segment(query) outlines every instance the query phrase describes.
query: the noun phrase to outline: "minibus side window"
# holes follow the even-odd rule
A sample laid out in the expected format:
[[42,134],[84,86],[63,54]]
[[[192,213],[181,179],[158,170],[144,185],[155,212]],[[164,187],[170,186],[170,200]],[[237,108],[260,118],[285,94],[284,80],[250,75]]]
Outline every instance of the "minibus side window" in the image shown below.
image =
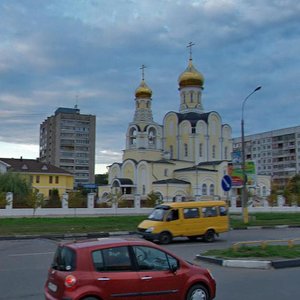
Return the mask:
[[216,217],[218,214],[217,207],[203,207],[202,210],[203,217]]
[[199,218],[200,214],[199,216],[199,209],[197,208],[186,208],[183,210],[184,218],[186,219],[195,218]]
[[219,208],[220,216],[226,216],[228,212],[227,213],[227,208],[223,206],[220,206]]
[[177,209],[175,210],[176,209],[172,210],[171,210],[168,215],[166,220],[168,221],[172,221],[180,219],[179,218],[179,213]]

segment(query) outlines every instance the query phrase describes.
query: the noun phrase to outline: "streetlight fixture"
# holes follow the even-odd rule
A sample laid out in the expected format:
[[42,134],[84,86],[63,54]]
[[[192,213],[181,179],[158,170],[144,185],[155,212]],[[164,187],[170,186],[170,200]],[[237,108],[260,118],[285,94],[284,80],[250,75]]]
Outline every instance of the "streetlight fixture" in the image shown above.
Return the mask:
[[244,109],[246,102],[250,96],[262,88],[259,86],[256,88],[243,100],[242,104],[242,108],[241,129],[241,134],[242,138],[241,142],[242,150],[242,174],[243,178],[242,197],[242,203],[243,219],[244,223],[248,223],[249,222],[248,211],[248,205],[247,184],[247,179],[246,172],[245,159],[246,161],[245,154],[245,146],[244,125]]

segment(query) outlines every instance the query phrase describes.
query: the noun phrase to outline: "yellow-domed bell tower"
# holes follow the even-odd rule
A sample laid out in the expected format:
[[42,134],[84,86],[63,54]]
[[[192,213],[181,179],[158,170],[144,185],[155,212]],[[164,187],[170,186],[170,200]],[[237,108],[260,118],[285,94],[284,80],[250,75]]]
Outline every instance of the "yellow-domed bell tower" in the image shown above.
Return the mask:
[[160,125],[153,121],[153,117],[151,105],[152,105],[152,91],[146,83],[144,77],[144,72],[145,66],[141,66],[142,72],[142,81],[135,91],[135,111],[133,121],[129,124],[126,136],[126,148],[124,151],[123,160],[132,159],[139,161],[144,159],[153,160],[161,159],[162,155],[162,128]]
[[202,93],[204,82],[204,78],[202,74],[195,68],[192,62],[192,55],[191,48],[193,44],[191,42],[188,47],[190,47],[190,57],[188,65],[184,72],[179,76],[178,80],[180,95],[180,113],[185,113],[192,112],[203,113],[204,111],[202,103]]

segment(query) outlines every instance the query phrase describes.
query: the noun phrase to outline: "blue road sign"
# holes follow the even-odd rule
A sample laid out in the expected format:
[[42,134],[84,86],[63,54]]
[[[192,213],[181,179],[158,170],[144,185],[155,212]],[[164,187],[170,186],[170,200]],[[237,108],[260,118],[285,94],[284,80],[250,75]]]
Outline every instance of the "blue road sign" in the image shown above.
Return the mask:
[[232,180],[230,176],[228,175],[224,175],[221,182],[222,186],[222,189],[225,191],[229,191],[231,189],[232,185]]

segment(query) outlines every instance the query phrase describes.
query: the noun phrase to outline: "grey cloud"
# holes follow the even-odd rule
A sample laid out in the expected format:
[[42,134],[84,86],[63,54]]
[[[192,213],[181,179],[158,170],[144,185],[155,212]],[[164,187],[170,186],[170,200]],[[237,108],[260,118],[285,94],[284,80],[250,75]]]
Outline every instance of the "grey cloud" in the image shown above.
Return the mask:
[[[165,113],[170,110],[178,111],[179,103],[177,79],[188,63],[187,43],[192,40],[196,44],[193,50],[194,65],[205,75],[205,89],[203,93],[203,103],[205,110],[217,110],[225,122],[232,126],[234,135],[240,134],[241,100],[259,84],[264,87],[247,105],[247,132],[258,132],[263,128],[285,127],[298,125],[297,109],[290,109],[299,102],[299,88],[296,80],[299,76],[298,55],[300,48],[299,22],[300,4],[295,1],[264,0],[246,1],[215,0],[205,1],[165,1],[153,0],[149,1],[55,0],[50,2],[30,0],[23,1],[9,0],[0,3],[0,107],[1,125],[0,140],[38,144],[39,124],[60,105],[72,107],[77,103],[82,113],[97,114],[97,162],[111,162],[124,147],[126,129],[134,114],[134,92],[141,79],[140,65],[146,64],[146,81],[153,91],[153,112],[155,121],[161,123]],[[281,107],[284,103],[290,103],[283,116]],[[263,116],[269,117],[267,123]]]

